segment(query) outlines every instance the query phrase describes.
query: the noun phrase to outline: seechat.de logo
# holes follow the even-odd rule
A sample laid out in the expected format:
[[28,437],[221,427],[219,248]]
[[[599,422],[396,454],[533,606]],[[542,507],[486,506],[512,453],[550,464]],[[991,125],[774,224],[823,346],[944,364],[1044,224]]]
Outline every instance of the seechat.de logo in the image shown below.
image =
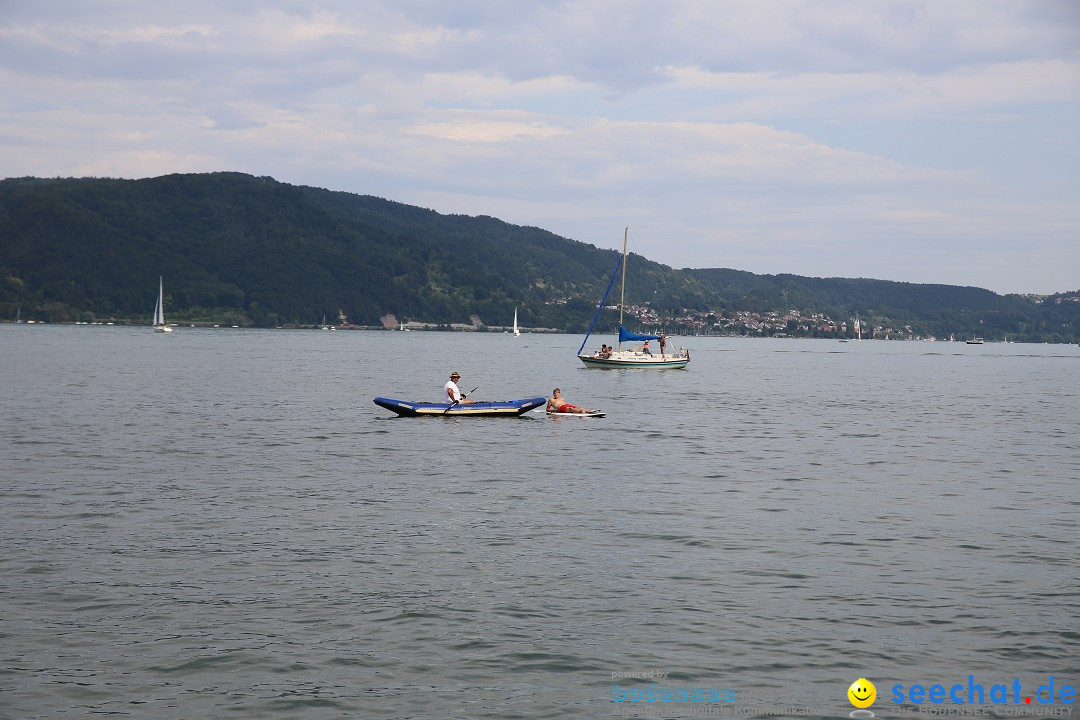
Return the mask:
[[1049,676],[1049,680],[1034,691],[1024,690],[1020,680],[1015,677],[1011,683],[998,683],[987,685],[977,681],[974,675],[969,675],[966,683],[956,683],[949,686],[942,684],[925,685],[921,684],[897,684],[892,687],[891,702],[898,704],[909,702],[916,705],[928,704],[1019,704],[1030,705],[1034,702],[1039,705],[1052,704],[1056,700],[1063,705],[1075,704],[1077,693],[1073,686],[1056,681],[1054,676]]

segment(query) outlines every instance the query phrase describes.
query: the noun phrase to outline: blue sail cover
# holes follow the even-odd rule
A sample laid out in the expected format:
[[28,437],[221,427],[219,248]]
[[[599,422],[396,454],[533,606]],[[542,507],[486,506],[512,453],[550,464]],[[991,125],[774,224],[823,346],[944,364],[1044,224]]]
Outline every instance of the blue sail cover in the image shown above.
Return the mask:
[[623,326],[619,325],[619,342],[631,342],[651,340],[658,340],[660,336],[654,335],[637,334],[627,331]]
[[617,262],[604,294],[599,304],[596,312],[577,355],[580,356],[590,336],[598,318],[605,305],[607,298],[618,272],[618,270],[624,258],[620,255]]

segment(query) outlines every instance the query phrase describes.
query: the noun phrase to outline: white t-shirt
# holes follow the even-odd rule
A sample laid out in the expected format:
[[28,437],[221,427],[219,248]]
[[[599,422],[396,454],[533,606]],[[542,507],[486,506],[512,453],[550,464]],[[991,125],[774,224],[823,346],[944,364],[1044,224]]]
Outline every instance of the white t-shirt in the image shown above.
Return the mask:
[[[461,398],[461,394],[459,388],[453,380],[449,380],[444,387],[444,393],[441,402],[460,402]],[[452,395],[453,401],[448,400]]]

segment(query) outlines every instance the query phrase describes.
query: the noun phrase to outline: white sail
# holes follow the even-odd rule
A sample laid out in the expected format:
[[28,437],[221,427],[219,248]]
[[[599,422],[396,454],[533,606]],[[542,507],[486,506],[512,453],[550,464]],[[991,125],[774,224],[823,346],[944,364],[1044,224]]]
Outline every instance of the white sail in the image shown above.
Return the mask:
[[521,335],[518,325],[518,319],[517,308],[515,307],[513,326],[513,333],[516,337]]
[[159,293],[155,308],[152,326],[155,332],[171,332],[172,328],[167,325],[165,321],[163,307],[163,279],[159,275]]
[[162,325],[164,321],[163,314],[163,281],[159,276],[159,294],[156,302],[152,324],[156,327]]

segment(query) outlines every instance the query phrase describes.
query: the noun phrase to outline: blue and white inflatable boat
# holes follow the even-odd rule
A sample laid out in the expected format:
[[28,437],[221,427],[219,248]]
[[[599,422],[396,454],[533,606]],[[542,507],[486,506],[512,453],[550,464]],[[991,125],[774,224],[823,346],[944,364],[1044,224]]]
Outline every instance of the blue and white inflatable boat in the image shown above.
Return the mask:
[[546,404],[547,397],[539,397],[502,401],[475,401],[471,403],[446,403],[414,402],[376,396],[374,403],[401,416],[410,416],[478,417],[493,416],[515,417]]

